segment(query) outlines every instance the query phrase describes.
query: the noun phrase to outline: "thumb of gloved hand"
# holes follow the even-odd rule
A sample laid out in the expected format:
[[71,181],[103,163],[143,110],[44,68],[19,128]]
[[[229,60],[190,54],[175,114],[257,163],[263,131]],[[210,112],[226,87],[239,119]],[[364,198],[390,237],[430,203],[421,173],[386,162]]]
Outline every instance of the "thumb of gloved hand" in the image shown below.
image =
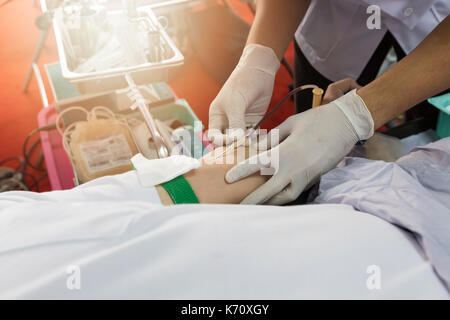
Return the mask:
[[267,110],[270,102],[273,90],[275,75],[280,65],[279,59],[271,48],[256,44],[248,44],[245,48],[238,64],[222,88],[217,96],[211,104],[209,112],[209,124],[208,137],[215,145],[229,144],[235,137],[244,133],[246,128],[255,124],[261,119]]

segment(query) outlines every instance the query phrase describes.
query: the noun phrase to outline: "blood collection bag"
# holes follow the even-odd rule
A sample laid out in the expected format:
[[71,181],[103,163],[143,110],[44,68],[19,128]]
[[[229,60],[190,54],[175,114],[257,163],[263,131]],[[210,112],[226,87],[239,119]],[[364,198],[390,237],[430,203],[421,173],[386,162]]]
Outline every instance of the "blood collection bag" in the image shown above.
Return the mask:
[[100,119],[79,123],[72,133],[70,146],[73,154],[73,159],[77,173],[80,182],[85,182],[101,176],[122,173],[131,170],[130,160],[138,151],[132,138],[128,128],[122,123],[115,119]]
[[87,121],[79,121],[74,123],[65,130],[63,136],[63,140],[64,146],[70,158],[79,182],[83,183],[102,176],[122,173],[132,169],[130,160],[138,151],[126,121],[115,117],[101,118],[88,114]]

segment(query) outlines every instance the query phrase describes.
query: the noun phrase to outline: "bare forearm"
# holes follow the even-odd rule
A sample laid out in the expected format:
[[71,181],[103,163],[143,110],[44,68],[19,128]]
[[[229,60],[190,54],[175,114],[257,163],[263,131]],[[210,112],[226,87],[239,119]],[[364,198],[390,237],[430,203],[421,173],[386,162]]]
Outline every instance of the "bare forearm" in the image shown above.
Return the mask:
[[265,177],[259,175],[254,175],[233,184],[227,184],[224,177],[227,171],[232,168],[233,165],[221,165],[215,164],[217,165],[205,165],[198,169],[192,171],[185,175],[186,179],[188,180],[197,196],[200,203],[237,204],[241,202],[246,196],[266,181]]
[[295,32],[303,18],[311,0],[261,0],[257,2],[256,16],[251,28],[247,43],[256,43],[267,46],[273,49],[280,60],[283,56],[289,44],[292,40]]
[[450,37],[450,17],[447,17],[420,45],[407,56],[377,79],[357,91],[365,102],[373,118],[375,124],[375,128],[377,128],[418,103],[450,87]]
[[[185,176],[195,193],[200,203],[233,204],[238,204],[250,193],[266,181],[265,177],[257,174],[232,184],[227,184],[224,178],[227,171],[231,169],[232,165],[206,165],[188,173]],[[161,201],[164,205],[169,205],[174,204],[165,189],[158,185],[156,188],[160,197]]]
[[[241,153],[242,159],[239,158],[236,153],[234,157],[232,163],[226,164],[226,160],[222,160],[223,164],[215,163],[212,161],[206,161],[205,157],[214,157],[215,154],[219,154],[222,149],[218,149],[217,151],[207,155],[202,159],[202,166],[184,175],[194,191],[200,203],[235,204],[239,203],[249,194],[264,183],[268,177],[255,174],[232,184],[227,184],[224,177],[227,171],[232,168],[234,164],[243,160],[249,156],[247,147],[245,153]],[[163,187],[157,186],[156,188],[160,197],[161,201],[164,205],[169,205],[173,204],[172,200]],[[243,147],[241,147],[241,152]]]

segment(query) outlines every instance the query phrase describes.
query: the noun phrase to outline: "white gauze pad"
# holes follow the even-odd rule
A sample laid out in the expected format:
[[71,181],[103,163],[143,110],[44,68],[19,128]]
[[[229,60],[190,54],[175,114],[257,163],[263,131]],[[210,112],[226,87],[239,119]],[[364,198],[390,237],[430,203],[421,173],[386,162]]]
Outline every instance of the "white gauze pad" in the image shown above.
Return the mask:
[[136,169],[139,181],[143,187],[151,187],[171,180],[196,168],[200,167],[202,163],[197,159],[182,155],[173,155],[169,157],[160,159],[155,159],[149,160],[139,153],[131,158],[132,165]]

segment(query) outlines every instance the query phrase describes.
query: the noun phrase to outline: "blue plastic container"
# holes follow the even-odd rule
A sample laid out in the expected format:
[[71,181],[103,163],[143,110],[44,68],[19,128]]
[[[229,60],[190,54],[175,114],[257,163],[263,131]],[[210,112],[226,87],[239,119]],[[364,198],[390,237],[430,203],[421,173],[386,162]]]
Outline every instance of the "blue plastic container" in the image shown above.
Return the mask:
[[428,102],[440,110],[437,125],[436,132],[438,137],[441,138],[450,137],[450,93],[448,93],[443,95],[435,97],[428,99]]

